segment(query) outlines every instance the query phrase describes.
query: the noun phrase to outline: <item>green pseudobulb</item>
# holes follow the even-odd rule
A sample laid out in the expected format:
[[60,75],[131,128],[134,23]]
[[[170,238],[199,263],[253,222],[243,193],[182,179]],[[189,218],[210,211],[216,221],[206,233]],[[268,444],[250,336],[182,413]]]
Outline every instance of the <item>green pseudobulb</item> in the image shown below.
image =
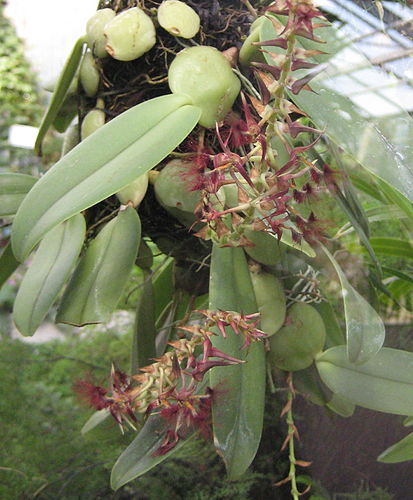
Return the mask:
[[304,369],[311,365],[317,354],[323,349],[325,341],[326,335],[325,327],[321,316],[315,308],[308,304],[302,303],[296,303],[289,308],[284,325],[270,340],[270,348],[269,359],[272,366],[288,371],[295,371]]
[[86,38],[88,46],[96,57],[101,58],[107,57],[108,54],[105,48],[106,43],[106,39],[104,35],[104,29],[106,24],[116,16],[115,10],[108,8],[98,10],[88,21],[86,28]]
[[179,37],[188,39],[194,37],[198,32],[200,28],[200,19],[198,15],[190,6],[179,0],[167,0],[162,3],[158,9],[157,16],[160,26],[173,35]]
[[199,124],[207,128],[213,128],[217,122],[223,119],[230,110],[240,90],[241,85],[239,80],[233,72],[230,64],[223,54],[215,48],[207,46],[197,46],[184,49],[177,55],[171,64],[168,74],[170,88],[173,93],[185,95],[189,97],[194,105],[199,107],[202,111]]
[[156,39],[156,34],[154,25],[151,18],[140,8],[136,7],[125,10],[105,25],[104,32],[106,39],[105,49],[113,58],[122,61],[131,61],[141,56],[155,45]]
[[283,286],[280,280],[272,274],[265,272],[251,272],[251,278],[257,303],[258,308],[260,315],[260,329],[269,336],[274,335],[284,323],[286,312],[286,298]]
[[193,174],[191,174],[192,163],[183,161],[178,159],[174,159],[167,163],[156,178],[154,186],[156,198],[161,205],[172,215],[186,225],[191,225],[196,219],[194,214],[194,210],[201,200],[200,191],[191,191],[191,180],[193,180]]

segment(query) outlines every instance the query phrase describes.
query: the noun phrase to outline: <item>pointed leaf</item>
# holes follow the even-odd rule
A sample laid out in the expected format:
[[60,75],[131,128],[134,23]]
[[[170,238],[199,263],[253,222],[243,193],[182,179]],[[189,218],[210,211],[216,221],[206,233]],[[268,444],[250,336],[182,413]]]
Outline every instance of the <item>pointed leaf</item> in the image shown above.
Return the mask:
[[[265,355],[263,342],[252,344],[248,350],[240,350],[243,340],[228,328],[226,340],[220,334],[212,339],[214,346],[229,355],[246,361],[244,364],[212,368],[210,376],[211,387],[217,391],[217,396],[213,402],[213,415],[214,441],[219,453],[224,458],[229,478],[236,478],[243,474],[254,458],[260,441],[263,421],[265,386]],[[209,308],[213,310],[217,309],[247,313],[257,312],[254,293],[246,259],[242,248],[220,248],[214,245],[212,253],[210,283],[210,301]]]
[[103,126],[58,161],[35,185],[25,198],[16,215],[12,230],[13,251],[19,260],[24,260],[32,249],[45,233],[61,222],[119,191],[138,177],[155,166],[173,150],[189,133],[197,123],[200,115],[200,109],[187,104],[188,98],[177,95],[167,95],[140,104],[128,110]]
[[44,237],[20,286],[14,303],[13,318],[18,330],[24,335],[33,335],[43,320],[56,299],[64,284],[69,277],[81,250],[85,236],[86,228],[84,217],[80,213],[56,227]]
[[413,425],[413,416],[409,416],[404,419],[403,424],[406,427],[408,427]]
[[395,276],[408,283],[412,285],[413,285],[413,277],[405,273],[400,271],[400,270],[384,266],[382,268],[384,272],[391,275],[391,276]]
[[109,417],[111,417],[109,410],[105,409],[94,412],[91,416],[86,422],[83,426],[81,430],[81,434],[84,435],[86,434],[95,428],[102,423]]
[[113,467],[111,475],[111,486],[115,491],[125,484],[142,475],[169,457],[184,445],[190,436],[179,440],[177,445],[169,452],[160,456],[154,454],[160,447],[165,438],[165,434],[168,429],[168,423],[158,415],[151,415],[130,445],[124,451],[119,457]]
[[398,463],[410,460],[413,460],[413,433],[410,433],[402,439],[381,453],[377,459],[379,462],[386,463]]
[[385,336],[385,330],[383,322],[378,314],[370,304],[352,287],[335,259],[326,248],[322,246],[323,251],[329,259],[338,274],[341,283],[346,321],[346,331],[348,358],[350,362],[357,363],[363,363],[367,361],[377,353],[381,348],[383,344]]
[[351,363],[348,359],[345,346],[336,346],[319,355],[316,360],[316,365],[322,380],[333,392],[359,406],[383,412],[401,415],[413,415],[413,353],[389,348],[383,348],[373,357],[362,365]]
[[120,299],[122,292],[135,261],[140,241],[141,229],[140,221],[135,209],[128,206],[106,225],[92,242],[81,259],[66,289],[56,317],[56,322],[68,323],[78,326],[107,321]]
[[37,178],[29,175],[16,173],[4,173],[0,175],[0,217],[14,215],[19,207],[25,196],[36,182]]
[[10,277],[20,264],[20,262],[16,260],[12,251],[10,241],[2,252],[0,256],[0,289],[3,285]]
[[60,75],[54,91],[48,108],[44,116],[40,125],[34,148],[36,153],[40,154],[43,140],[48,130],[55,120],[65,100],[67,93],[79,67],[85,42],[85,37],[81,37],[76,42],[70,54]]

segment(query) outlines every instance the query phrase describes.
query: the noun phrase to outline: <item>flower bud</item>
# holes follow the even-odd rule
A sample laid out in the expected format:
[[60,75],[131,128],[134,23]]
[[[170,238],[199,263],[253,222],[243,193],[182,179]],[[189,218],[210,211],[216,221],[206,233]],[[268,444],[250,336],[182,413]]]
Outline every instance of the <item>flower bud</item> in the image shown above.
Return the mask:
[[86,27],[86,37],[88,46],[96,57],[103,58],[108,56],[105,48],[106,42],[104,35],[104,28],[107,23],[115,17],[116,13],[112,9],[106,8],[97,11],[89,20]]
[[87,50],[83,57],[80,68],[79,73],[79,79],[82,86],[85,92],[88,97],[93,97],[96,95],[99,85],[100,75],[93,56],[90,50]]
[[200,26],[200,19],[198,15],[190,6],[179,0],[166,0],[159,6],[157,15],[160,26],[174,36],[180,37],[188,39],[193,37],[198,33]]
[[209,129],[215,127],[215,123],[223,119],[230,110],[240,90],[241,85],[239,80],[232,71],[230,64],[221,52],[211,46],[197,46],[184,49],[177,55],[171,64],[168,74],[170,88],[173,93],[185,95],[189,97],[194,105],[201,108],[202,112],[199,124]]
[[150,17],[140,8],[134,7],[124,11],[111,20],[105,27],[104,32],[106,39],[106,51],[115,59],[122,61],[131,61],[141,56],[152,48],[156,41],[155,27]]

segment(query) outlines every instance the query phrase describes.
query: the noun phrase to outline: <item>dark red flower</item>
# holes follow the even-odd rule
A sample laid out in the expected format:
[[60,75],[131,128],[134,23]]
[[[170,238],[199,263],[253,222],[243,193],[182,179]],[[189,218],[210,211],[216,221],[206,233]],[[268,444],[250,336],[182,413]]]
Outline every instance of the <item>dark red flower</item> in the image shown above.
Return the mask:
[[108,407],[111,404],[106,396],[107,390],[102,387],[95,385],[89,381],[85,380],[77,380],[72,387],[74,391],[82,401],[91,406],[97,410],[101,410]]

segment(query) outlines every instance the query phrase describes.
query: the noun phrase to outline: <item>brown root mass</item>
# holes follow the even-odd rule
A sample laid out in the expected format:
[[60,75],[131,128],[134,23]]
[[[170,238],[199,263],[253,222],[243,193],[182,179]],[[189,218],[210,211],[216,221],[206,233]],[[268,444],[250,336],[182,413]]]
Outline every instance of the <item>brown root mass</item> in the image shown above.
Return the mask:
[[[179,39],[157,26],[157,42],[153,48],[143,56],[130,62],[122,62],[109,57],[99,61],[102,81],[99,97],[103,97],[108,121],[133,106],[147,100],[170,93],[167,78],[169,65],[177,53],[184,48],[193,44],[190,40]],[[161,251],[176,258],[179,266],[189,275],[182,281],[193,284],[188,287],[193,291],[194,283],[199,283],[201,293],[208,278],[207,268],[199,264],[210,254],[211,244],[199,239],[158,204],[150,187],[144,200],[139,208],[139,212],[142,222],[143,235],[149,237],[157,244]],[[201,29],[194,39],[197,44],[213,46],[222,51],[233,47],[240,48],[254,19],[241,0],[187,0],[186,3],[196,10],[201,19]],[[99,227],[99,221],[106,222],[110,217],[115,215],[118,204],[116,197],[111,198],[88,210],[87,217],[91,238]],[[125,0],[101,0],[99,8],[111,8],[119,12],[137,5],[137,1]],[[156,9],[163,2],[159,0],[142,0],[139,4],[157,25]],[[205,142],[215,141],[215,131],[206,131]],[[95,104],[95,100],[86,100],[84,113]],[[197,136],[197,129],[192,135]]]

